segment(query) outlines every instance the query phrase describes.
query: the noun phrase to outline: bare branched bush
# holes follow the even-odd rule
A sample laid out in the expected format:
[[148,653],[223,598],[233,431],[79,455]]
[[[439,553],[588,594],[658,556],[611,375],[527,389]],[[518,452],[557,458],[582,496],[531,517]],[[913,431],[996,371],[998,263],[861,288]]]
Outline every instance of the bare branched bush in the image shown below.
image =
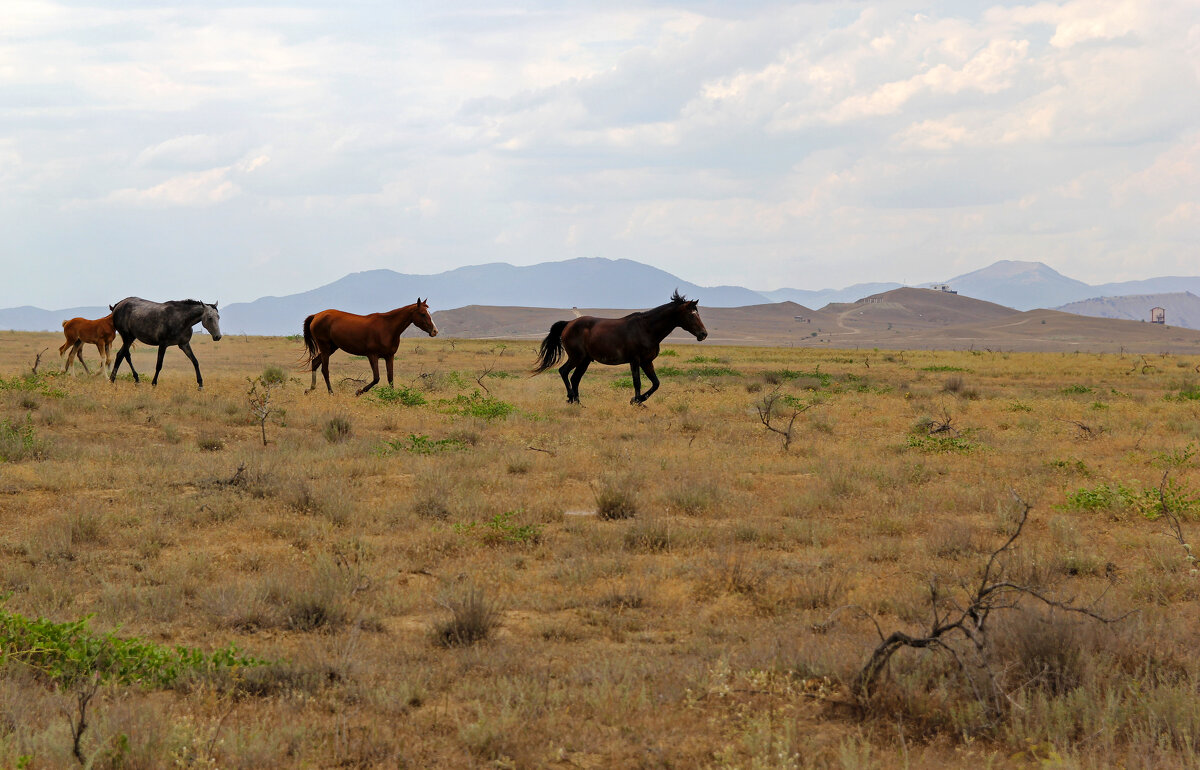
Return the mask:
[[762,398],[755,406],[759,419],[768,431],[781,435],[783,452],[788,450],[792,441],[795,423],[800,414],[806,412],[820,403],[815,399],[803,403],[791,397],[786,397],[776,389]]
[[[930,579],[928,597],[929,625],[926,631],[913,634],[898,630],[886,635],[875,619],[868,615],[876,627],[880,642],[853,680],[851,689],[858,701],[865,704],[869,700],[879,678],[896,652],[902,649],[919,649],[942,653],[950,661],[973,692],[976,702],[989,713],[998,714],[1005,709],[1011,698],[989,656],[991,648],[989,620],[993,614],[1016,609],[1024,599],[1036,601],[1045,607],[1064,613],[1071,613],[1105,623],[1112,623],[1121,618],[1108,617],[1089,606],[1078,605],[1069,600],[1060,600],[1046,594],[1039,587],[1015,582],[1006,575],[1006,560],[1023,531],[1032,507],[1013,494],[1022,509],[1015,530],[987,559],[976,587],[965,594],[957,596],[942,587],[936,577]],[[854,609],[864,612],[860,607],[844,606],[834,612],[829,621],[845,610]]]

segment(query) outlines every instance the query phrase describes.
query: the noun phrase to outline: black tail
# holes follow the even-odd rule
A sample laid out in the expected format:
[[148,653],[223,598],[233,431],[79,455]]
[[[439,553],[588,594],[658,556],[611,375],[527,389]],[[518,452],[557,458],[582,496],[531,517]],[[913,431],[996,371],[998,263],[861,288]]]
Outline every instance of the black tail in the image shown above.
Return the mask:
[[569,322],[564,320],[554,323],[545,339],[541,342],[538,362],[532,373],[537,374],[556,364],[564,354],[564,348],[561,337],[563,331]]
[[317,358],[319,352],[311,331],[311,325],[315,315],[310,315],[305,320],[303,326],[303,337],[305,348],[305,356],[297,366],[303,370],[309,368],[313,360]]

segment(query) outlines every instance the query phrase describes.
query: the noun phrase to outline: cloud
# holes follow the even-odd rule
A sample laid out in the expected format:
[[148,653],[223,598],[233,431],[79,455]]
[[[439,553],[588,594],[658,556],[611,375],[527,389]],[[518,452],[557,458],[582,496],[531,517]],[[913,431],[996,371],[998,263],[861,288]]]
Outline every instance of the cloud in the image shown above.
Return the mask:
[[[353,270],[380,266],[419,272],[497,260],[523,263],[574,256],[627,256],[648,261],[701,283],[743,282],[748,269],[772,285],[843,285],[863,278],[929,280],[1005,257],[1045,258],[1089,281],[1124,278],[1135,250],[1167,263],[1195,230],[1195,127],[1200,119],[1200,29],[1191,0],[916,6],[891,0],[868,4],[635,2],[612,5],[535,2],[512,8],[477,2],[359,6],[312,0],[206,6],[12,0],[0,36],[0,225],[7,234],[0,258],[47,264],[76,256],[140,264],[167,243],[201,243],[214,270],[193,276],[228,301],[303,290]],[[85,304],[111,273],[80,266],[79,288],[33,276],[0,288],[0,304]],[[233,268],[244,274],[237,297],[218,283]]]

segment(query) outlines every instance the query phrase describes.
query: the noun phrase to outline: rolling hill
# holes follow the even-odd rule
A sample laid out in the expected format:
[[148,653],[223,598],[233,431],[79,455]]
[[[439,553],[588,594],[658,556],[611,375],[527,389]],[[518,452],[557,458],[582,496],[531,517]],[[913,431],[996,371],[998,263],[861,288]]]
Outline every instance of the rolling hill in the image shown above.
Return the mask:
[[1087,316],[1142,321],[1149,321],[1149,310],[1154,307],[1162,307],[1166,312],[1166,321],[1168,325],[1185,327],[1195,329],[1200,328],[1200,298],[1190,292],[1165,293],[1103,297],[1084,300],[1059,307],[1060,311]]

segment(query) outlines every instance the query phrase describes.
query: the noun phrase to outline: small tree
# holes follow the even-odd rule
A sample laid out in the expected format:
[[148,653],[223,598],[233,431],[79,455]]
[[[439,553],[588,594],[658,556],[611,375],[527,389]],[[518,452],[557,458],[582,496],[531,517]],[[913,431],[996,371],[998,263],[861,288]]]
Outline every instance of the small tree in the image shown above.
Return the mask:
[[265,424],[272,415],[283,416],[284,410],[275,407],[272,402],[273,390],[279,383],[265,376],[261,376],[256,379],[247,377],[250,386],[247,392],[248,407],[251,414],[260,424],[263,445],[267,446],[268,442],[265,428]]

